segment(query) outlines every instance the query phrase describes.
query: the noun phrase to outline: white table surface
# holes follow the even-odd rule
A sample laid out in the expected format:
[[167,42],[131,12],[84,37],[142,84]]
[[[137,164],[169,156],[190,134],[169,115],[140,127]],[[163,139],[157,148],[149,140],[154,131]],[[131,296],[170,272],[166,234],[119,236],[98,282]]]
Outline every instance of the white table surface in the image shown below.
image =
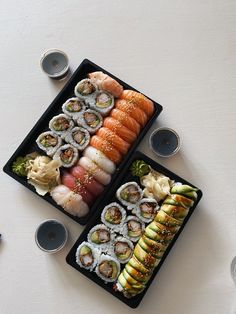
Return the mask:
[[[90,59],[157,101],[163,105],[164,111],[142,142],[140,147],[146,154],[202,189],[205,195],[151,286],[136,313],[193,314],[197,313],[218,314],[236,313],[236,289],[230,276],[230,262],[236,254],[235,158],[236,154],[236,99],[235,86],[236,80],[235,41],[236,19],[236,2],[228,0],[122,1],[43,0],[33,1],[23,1],[1,0],[0,23],[1,127],[1,143],[0,160],[1,168],[63,86],[64,82],[56,83],[47,78],[40,70],[39,59],[42,52],[49,48],[56,47],[65,51],[69,55],[72,71],[85,57]],[[134,313],[128,307],[66,264],[65,257],[84,227],[82,227],[6,175],[1,172],[0,232],[4,235],[0,247],[0,314],[39,313],[61,314],[68,313]],[[37,226],[45,218],[56,218],[65,223],[70,233],[70,239],[63,251],[55,255],[44,254],[35,246],[34,233]],[[170,159],[161,159],[154,156],[148,148],[149,134],[158,126],[168,126],[178,130],[182,140],[182,148],[178,155]]]

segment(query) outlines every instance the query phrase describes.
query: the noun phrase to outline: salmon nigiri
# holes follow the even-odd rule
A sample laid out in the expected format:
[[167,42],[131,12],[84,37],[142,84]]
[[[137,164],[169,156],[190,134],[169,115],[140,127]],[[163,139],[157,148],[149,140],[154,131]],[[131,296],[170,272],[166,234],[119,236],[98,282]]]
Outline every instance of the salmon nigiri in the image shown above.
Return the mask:
[[154,105],[153,102],[142,94],[134,91],[132,90],[124,90],[120,96],[119,98],[122,99],[124,99],[131,102],[135,104],[148,115],[149,118],[153,113],[154,109]]
[[110,143],[96,135],[92,136],[90,144],[90,145],[103,153],[104,155],[115,163],[117,164],[121,161],[122,157],[121,153],[113,146]]
[[130,144],[125,141],[109,129],[105,127],[103,127],[99,129],[96,134],[101,138],[107,141],[112,145],[118,150],[119,150],[121,154],[126,154],[130,146]]
[[136,120],[134,119],[129,115],[122,111],[118,109],[113,109],[110,114],[110,116],[117,120],[126,127],[132,131],[137,135],[140,133],[140,126]]
[[115,107],[120,110],[124,112],[128,115],[132,117],[134,119],[143,127],[146,123],[148,119],[148,118],[145,112],[138,107],[138,106],[131,102],[127,102],[126,100],[122,99],[117,99],[115,103]]
[[109,129],[113,132],[115,133],[125,141],[129,143],[133,143],[137,137],[136,134],[123,125],[118,121],[115,119],[111,117],[106,117],[104,120],[103,126]]

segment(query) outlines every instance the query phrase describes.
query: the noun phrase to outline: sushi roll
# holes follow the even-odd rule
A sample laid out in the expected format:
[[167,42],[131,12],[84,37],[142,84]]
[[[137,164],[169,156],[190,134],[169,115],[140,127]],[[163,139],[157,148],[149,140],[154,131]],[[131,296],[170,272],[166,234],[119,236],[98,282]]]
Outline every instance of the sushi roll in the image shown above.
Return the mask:
[[132,242],[124,237],[120,236],[116,237],[112,246],[112,254],[118,259],[120,263],[126,263],[131,257],[133,252],[134,246]]
[[104,185],[108,185],[110,183],[111,179],[111,175],[107,173],[96,165],[96,164],[87,157],[81,157],[79,160],[78,165],[82,167],[99,182]]
[[101,168],[101,169],[110,174],[112,174],[115,172],[116,168],[115,163],[113,162],[102,153],[102,152],[95,148],[91,146],[88,146],[85,150],[83,154],[83,155],[91,160]]
[[113,233],[104,225],[102,224],[100,224],[95,226],[89,231],[88,236],[88,242],[90,243],[96,247],[101,249],[102,250],[107,251],[109,248],[111,241],[114,237]]
[[89,131],[89,133],[93,134],[102,126],[103,120],[101,114],[94,110],[89,109],[87,110],[81,114],[77,120],[77,123],[78,125],[83,127]]
[[95,99],[95,101],[92,105],[91,103],[91,108],[92,108],[97,111],[103,116],[106,116],[112,109],[114,105],[114,99],[113,95],[112,95],[107,92],[103,91],[99,91],[96,96]]
[[62,140],[58,135],[51,131],[47,131],[40,134],[37,139],[36,142],[39,148],[45,152],[49,156],[53,156],[56,151],[62,144]]
[[100,252],[96,249],[89,243],[84,241],[79,246],[76,251],[76,263],[81,267],[91,271],[94,269],[97,263],[98,259],[100,255]]
[[53,159],[62,161],[61,162],[63,167],[68,168],[72,167],[77,161],[79,156],[78,151],[75,147],[70,144],[66,144],[60,147],[59,147],[55,154],[54,153]]
[[89,105],[89,106],[94,104],[96,95],[97,95],[98,89],[97,85],[91,80],[86,78],[77,83],[74,90],[75,95],[80,99],[85,101],[86,104]]
[[142,234],[144,230],[145,226],[143,222],[135,216],[128,216],[125,222],[122,232],[123,235],[129,239],[134,242],[138,241]]
[[117,278],[120,272],[120,265],[118,261],[113,257],[108,255],[102,254],[99,259],[97,265],[96,270],[95,270],[97,275],[106,282],[114,282]]
[[117,191],[116,194],[116,196],[123,205],[128,206],[128,209],[132,209],[132,208],[136,207],[137,203],[142,199],[143,193],[143,192],[139,185],[135,182],[128,182],[120,187]]
[[55,116],[50,120],[49,124],[49,128],[54,132],[64,138],[64,137],[68,131],[69,131],[74,127],[74,123],[67,115],[63,114],[58,114],[60,115]]
[[79,217],[83,217],[88,214],[89,210],[89,208],[87,204],[83,201],[81,196],[77,194],[72,191],[67,187],[64,185],[59,185],[57,186],[51,190],[51,196],[53,199],[58,205],[62,206],[64,210],[71,214],[71,215]]
[[180,227],[182,223],[182,221],[180,220],[178,220],[168,215],[166,212],[161,209],[160,209],[155,217],[155,221],[168,227]]
[[126,213],[125,209],[121,207],[118,203],[114,202],[112,203],[111,203],[104,208],[101,215],[101,221],[108,227],[115,231],[119,231],[121,228],[126,218]]
[[80,151],[84,150],[88,145],[90,140],[90,136],[89,132],[85,129],[81,127],[75,127],[65,135],[65,141],[70,144],[77,148]]
[[135,209],[135,212],[138,218],[139,218],[146,223],[151,222],[154,218],[159,207],[156,200],[155,199],[147,198],[142,198]]
[[62,106],[62,111],[67,115],[73,119],[75,121],[76,121],[81,113],[85,111],[86,108],[84,102],[81,100],[75,97],[67,100]]

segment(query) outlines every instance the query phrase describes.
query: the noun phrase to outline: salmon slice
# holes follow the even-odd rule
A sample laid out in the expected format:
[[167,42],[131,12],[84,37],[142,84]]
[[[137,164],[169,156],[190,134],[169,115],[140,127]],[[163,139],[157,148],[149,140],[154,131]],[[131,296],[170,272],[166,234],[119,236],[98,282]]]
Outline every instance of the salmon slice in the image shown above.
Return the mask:
[[113,146],[122,154],[126,154],[130,146],[130,144],[125,141],[124,140],[109,129],[104,127],[102,127],[97,131],[96,135],[110,143]]
[[117,164],[121,161],[122,157],[122,156],[118,150],[108,142],[105,140],[96,135],[92,136],[90,144],[90,145],[103,153],[104,155],[115,163]]
[[138,122],[134,119],[124,112],[118,109],[113,109],[110,114],[110,116],[117,120],[123,125],[129,129],[137,135],[140,133],[140,126]]
[[107,128],[115,133],[125,141],[129,143],[133,143],[136,139],[136,134],[127,128],[118,121],[115,119],[111,117],[108,117],[104,119],[103,126]]
[[126,100],[122,99],[118,99],[115,101],[115,105],[116,109],[118,109],[122,111],[133,118],[134,119],[143,127],[146,123],[148,119],[148,118],[145,112],[138,107],[138,106],[131,102],[127,102]]

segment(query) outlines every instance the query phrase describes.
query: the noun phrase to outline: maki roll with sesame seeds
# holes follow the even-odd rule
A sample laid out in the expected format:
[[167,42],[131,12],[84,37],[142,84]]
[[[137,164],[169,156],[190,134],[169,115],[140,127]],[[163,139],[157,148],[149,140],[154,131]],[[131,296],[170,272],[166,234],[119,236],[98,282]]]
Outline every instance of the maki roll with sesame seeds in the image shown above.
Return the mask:
[[36,142],[39,148],[45,152],[49,156],[53,156],[57,150],[62,144],[62,140],[58,135],[51,131],[47,131],[40,134],[37,139]]
[[67,115],[76,121],[81,113],[85,111],[86,109],[85,105],[83,101],[75,97],[68,99],[62,106],[62,111]]
[[138,241],[139,239],[142,235],[145,226],[143,222],[135,216],[128,216],[124,224],[123,231],[122,229],[122,234],[129,239],[134,242]]
[[106,282],[114,282],[117,278],[120,272],[120,265],[118,261],[113,257],[109,255],[102,254],[99,259],[98,262],[96,269],[96,271],[95,269],[97,275]]
[[118,236],[114,241],[112,247],[112,254],[118,259],[120,263],[126,263],[131,257],[133,252],[134,246],[132,242],[126,238],[121,236]]
[[97,263],[98,259],[100,255],[100,252],[89,243],[84,241],[79,246],[76,251],[76,262],[79,266],[91,271],[94,269]]
[[139,185],[135,182],[128,182],[120,187],[117,191],[116,194],[116,196],[123,205],[128,206],[128,209],[132,209],[132,208],[136,207],[137,203],[142,199],[143,193],[143,192]]
[[102,250],[107,251],[112,240],[114,236],[111,232],[105,225],[101,224],[100,224],[93,227],[88,234],[88,242],[95,246],[96,247],[101,249]]
[[78,150],[73,146],[71,144],[67,144],[62,146],[56,151],[56,152],[53,157],[53,159],[58,160],[60,160],[63,167],[68,168],[72,167],[77,161],[79,156]]
[[60,115],[55,116],[50,120],[49,124],[49,128],[54,132],[64,138],[64,137],[68,131],[69,131],[74,127],[74,123],[67,115],[63,114],[58,114]]
[[65,141],[70,144],[77,148],[80,151],[84,150],[89,144],[90,139],[90,135],[88,131],[85,129],[81,127],[75,127],[65,135]]
[[84,100],[86,104],[90,106],[94,104],[96,95],[97,95],[98,89],[97,85],[91,80],[86,78],[77,83],[74,90],[75,95],[80,99]]
[[154,218],[159,207],[156,200],[155,199],[147,198],[143,198],[138,204],[136,208],[135,207],[135,212],[138,218],[139,218],[146,223],[151,222]]
[[89,133],[93,134],[102,126],[103,120],[103,119],[100,113],[94,110],[89,109],[82,113],[81,114],[77,120],[77,123],[78,125],[83,127],[89,131]]
[[91,104],[91,108],[92,108],[97,111],[103,116],[106,116],[112,109],[114,105],[114,96],[104,91],[99,91],[96,96],[95,98],[95,102]]
[[101,216],[101,220],[104,224],[110,228],[115,231],[119,231],[123,225],[124,222],[126,218],[126,213],[125,209],[121,207],[118,203],[114,202],[105,207],[102,212]]

